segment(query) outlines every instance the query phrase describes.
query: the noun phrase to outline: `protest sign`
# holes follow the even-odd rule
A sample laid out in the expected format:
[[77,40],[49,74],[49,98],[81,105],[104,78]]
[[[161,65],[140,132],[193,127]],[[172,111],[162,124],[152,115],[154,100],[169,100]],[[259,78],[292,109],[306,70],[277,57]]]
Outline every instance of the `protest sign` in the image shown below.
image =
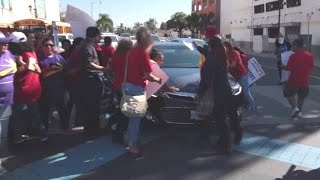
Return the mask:
[[[294,52],[292,51],[288,51],[281,54],[281,61],[282,65],[285,65],[286,66],[288,62],[290,57]],[[285,82],[289,80],[288,79],[290,75],[290,71],[284,70],[282,70],[281,73],[281,82]]]
[[249,81],[249,85],[253,84],[255,82],[259,79],[263,77],[264,75],[265,77],[265,73],[264,71],[258,62],[255,58],[253,58],[249,60],[248,65],[249,73],[248,71]]
[[169,78],[166,73],[162,71],[158,64],[157,65],[154,61],[152,64],[152,74],[157,77],[162,79],[162,84],[160,84],[153,82],[148,82],[147,87],[146,85],[146,89],[147,99],[148,99],[154,94],[166,83]]

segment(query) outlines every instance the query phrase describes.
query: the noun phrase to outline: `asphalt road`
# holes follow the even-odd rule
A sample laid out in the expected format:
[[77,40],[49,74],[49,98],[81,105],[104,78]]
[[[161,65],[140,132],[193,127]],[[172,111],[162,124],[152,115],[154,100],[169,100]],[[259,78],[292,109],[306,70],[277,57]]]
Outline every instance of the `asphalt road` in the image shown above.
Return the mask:
[[22,147],[14,153],[7,152],[5,144],[0,151],[3,172],[7,171],[0,179],[80,179],[143,180],[210,180],[214,179],[239,180],[269,180],[273,179],[294,180],[298,179],[313,180],[319,179],[320,158],[320,134],[319,130],[320,124],[320,103],[318,95],[320,91],[320,68],[315,68],[311,82],[311,91],[304,110],[304,118],[299,122],[294,123],[287,118],[291,112],[289,107],[281,92],[281,86],[277,85],[279,81],[276,69],[276,59],[268,57],[256,57],[266,73],[265,77],[258,81],[252,89],[257,101],[261,115],[259,120],[243,122],[246,134],[242,145],[234,147],[235,151],[232,155],[226,156],[219,153],[214,147],[216,136],[212,136],[210,143],[202,138],[201,128],[193,126],[171,126],[147,128],[142,132],[143,140],[144,158],[135,160],[127,158],[125,148],[111,143],[109,136],[93,141],[86,140],[81,133],[69,134],[52,133],[49,143],[43,144],[32,142]]

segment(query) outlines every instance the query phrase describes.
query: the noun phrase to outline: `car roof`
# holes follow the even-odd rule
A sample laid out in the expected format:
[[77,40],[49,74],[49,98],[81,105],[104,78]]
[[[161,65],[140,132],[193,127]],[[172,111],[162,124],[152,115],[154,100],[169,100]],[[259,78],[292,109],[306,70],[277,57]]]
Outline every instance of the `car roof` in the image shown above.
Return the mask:
[[186,47],[183,43],[177,42],[159,42],[155,43],[155,46],[158,47],[183,47],[181,46]]

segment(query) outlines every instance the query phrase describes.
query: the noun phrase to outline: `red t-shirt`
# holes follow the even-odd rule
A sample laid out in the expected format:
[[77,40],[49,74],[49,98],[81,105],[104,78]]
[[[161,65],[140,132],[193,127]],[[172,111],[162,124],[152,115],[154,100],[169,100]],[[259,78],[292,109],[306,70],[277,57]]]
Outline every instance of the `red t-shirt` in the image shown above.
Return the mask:
[[245,54],[240,54],[241,60],[242,60],[242,64],[243,64],[247,71],[248,72],[249,71],[248,67],[249,57]]
[[110,45],[105,45],[101,46],[101,47],[103,55],[104,63],[106,66],[109,60],[113,55],[115,51],[114,47],[113,47]]
[[287,67],[290,71],[291,72],[288,80],[288,85],[291,87],[305,87],[309,86],[311,73],[314,66],[313,58],[312,54],[304,50],[299,50],[290,56],[287,66]]
[[[145,78],[145,73],[151,73],[152,71],[149,54],[145,52],[145,50],[144,49],[140,47],[136,47],[131,50],[129,54],[128,62],[127,81],[127,82],[138,86],[145,87],[147,83],[146,76]],[[114,90],[118,91],[121,90],[121,84],[123,83],[124,79],[124,75],[126,60],[126,55],[122,53],[115,53],[112,58],[112,63],[113,69],[115,73],[115,77],[113,85]]]
[[230,64],[235,61],[236,63],[235,67],[232,67],[230,70],[231,75],[238,80],[239,80],[248,73],[247,69],[245,67],[242,62],[240,55],[241,54],[236,51],[232,51],[228,58]]
[[[39,102],[41,97],[42,91],[40,80],[40,75],[34,72],[28,70],[22,73],[17,73],[15,77],[14,84],[15,91],[14,96],[15,103],[28,103]],[[26,52],[22,54],[23,60],[25,63],[29,63],[30,59],[34,58],[37,64],[38,60],[36,55],[35,52]]]
[[[80,48],[77,47],[73,49],[70,55],[68,64],[70,68],[70,69],[79,68],[80,68],[80,64],[79,60],[80,56]],[[74,85],[79,83],[80,81],[80,72],[76,72],[74,73],[69,75],[68,77],[68,81],[72,84]]]

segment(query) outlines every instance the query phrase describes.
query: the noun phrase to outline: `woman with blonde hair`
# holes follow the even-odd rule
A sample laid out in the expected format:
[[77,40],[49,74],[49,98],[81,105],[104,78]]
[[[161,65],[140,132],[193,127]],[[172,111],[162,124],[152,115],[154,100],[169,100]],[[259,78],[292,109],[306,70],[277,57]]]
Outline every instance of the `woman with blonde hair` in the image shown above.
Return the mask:
[[[143,27],[138,30],[136,34],[137,42],[133,48],[126,53],[122,53],[121,55],[117,55],[117,51],[112,60],[113,68],[116,77],[114,81],[114,89],[118,91],[121,89],[127,93],[134,96],[141,95],[145,94],[145,88],[148,81],[160,83],[162,82],[161,78],[156,77],[151,74],[152,70],[150,62],[150,58],[149,53],[152,48],[153,42],[150,34],[146,28]],[[129,150],[129,155],[133,157],[138,157],[142,156],[141,150],[139,148],[139,131],[141,120],[141,118],[129,118],[129,121],[127,133],[127,138],[124,140],[128,142]],[[125,75],[127,74],[126,81],[124,83]],[[125,68],[127,63],[127,71],[125,74],[126,68]]]

